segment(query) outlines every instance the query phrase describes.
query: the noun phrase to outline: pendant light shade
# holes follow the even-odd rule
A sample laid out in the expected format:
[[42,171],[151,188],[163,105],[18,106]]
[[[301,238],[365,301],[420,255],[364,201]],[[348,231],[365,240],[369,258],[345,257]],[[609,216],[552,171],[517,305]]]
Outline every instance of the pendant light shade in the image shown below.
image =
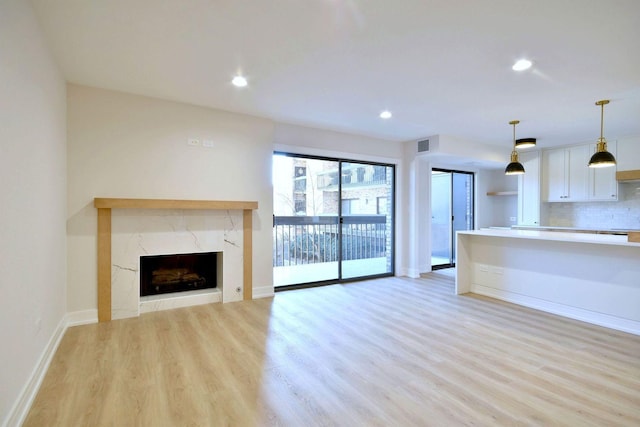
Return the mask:
[[507,166],[505,170],[505,175],[517,175],[524,174],[525,170],[523,166],[519,161],[518,154],[516,150],[515,127],[519,122],[519,120],[513,120],[508,123],[513,126],[513,140],[514,146],[511,155],[511,161]]
[[609,100],[600,100],[594,104],[601,106],[601,129],[600,136],[598,139],[596,152],[591,158],[589,162],[588,166],[592,168],[599,168],[615,166],[616,162],[615,157],[611,153],[607,151],[607,144],[606,140],[603,135],[603,126],[604,106],[610,102]]
[[516,148],[519,149],[534,147],[536,146],[536,138],[522,138],[516,140],[515,145]]
[[[614,156],[610,152],[606,151],[606,144],[602,150],[599,147],[598,150],[591,158],[589,163],[589,167],[596,168],[615,166],[616,164],[616,160]],[[598,147],[600,146],[600,142],[598,142]]]
[[511,161],[507,166],[505,170],[505,175],[515,175],[524,174],[525,170],[522,164],[518,161],[517,154],[517,152],[514,156],[513,152],[511,156]]

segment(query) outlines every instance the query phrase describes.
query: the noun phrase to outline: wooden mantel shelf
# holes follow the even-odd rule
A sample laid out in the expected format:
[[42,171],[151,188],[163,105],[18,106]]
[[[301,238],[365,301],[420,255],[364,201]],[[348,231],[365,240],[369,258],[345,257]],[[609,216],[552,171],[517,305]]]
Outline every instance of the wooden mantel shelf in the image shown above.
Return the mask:
[[98,320],[102,322],[111,320],[111,209],[162,209],[236,210],[243,210],[243,299],[252,299],[252,211],[258,209],[258,201],[231,201],[197,200],[151,199],[113,198],[94,198],[94,206],[98,211],[97,233],[98,247]]
[[134,209],[189,209],[212,210],[256,210],[258,207],[258,202],[254,201],[226,201],[204,200],[184,200],[162,199],[141,199],[119,198],[94,198],[94,207],[99,208]]

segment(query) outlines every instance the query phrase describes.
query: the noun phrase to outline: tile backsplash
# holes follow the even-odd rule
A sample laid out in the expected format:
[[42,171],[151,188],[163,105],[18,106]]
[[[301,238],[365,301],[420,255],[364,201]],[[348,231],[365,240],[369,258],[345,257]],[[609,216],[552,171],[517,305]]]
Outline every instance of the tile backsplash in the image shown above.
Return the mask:
[[620,183],[619,188],[619,200],[615,202],[588,202],[566,203],[542,203],[542,217],[547,219],[545,225],[563,227],[575,227],[608,229],[612,228],[623,229],[640,229],[640,183]]

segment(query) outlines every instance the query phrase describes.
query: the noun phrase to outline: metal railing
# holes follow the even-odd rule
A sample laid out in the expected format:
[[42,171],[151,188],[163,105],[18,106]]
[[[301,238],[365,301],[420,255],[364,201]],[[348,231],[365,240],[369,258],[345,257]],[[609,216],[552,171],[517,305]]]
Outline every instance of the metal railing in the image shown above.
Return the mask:
[[[371,258],[385,257],[387,244],[387,217],[383,215],[349,215],[341,218],[336,216],[274,216],[274,266],[284,266],[364,259]],[[339,236],[340,226],[343,234]],[[339,254],[340,241],[342,248]]]

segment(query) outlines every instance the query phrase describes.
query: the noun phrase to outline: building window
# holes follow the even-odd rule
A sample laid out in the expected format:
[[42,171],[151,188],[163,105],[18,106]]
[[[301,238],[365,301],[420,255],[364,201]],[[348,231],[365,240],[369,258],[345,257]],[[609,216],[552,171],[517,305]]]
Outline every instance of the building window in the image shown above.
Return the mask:
[[296,166],[294,170],[294,192],[306,192],[306,167]]
[[360,199],[343,199],[341,204],[342,210],[342,215],[350,215],[358,212],[359,200]]
[[306,213],[306,194],[302,193],[295,193],[294,196],[294,210],[296,215],[305,215]]
[[375,183],[385,183],[386,181],[386,169],[388,169],[384,166],[374,166],[373,181]]

